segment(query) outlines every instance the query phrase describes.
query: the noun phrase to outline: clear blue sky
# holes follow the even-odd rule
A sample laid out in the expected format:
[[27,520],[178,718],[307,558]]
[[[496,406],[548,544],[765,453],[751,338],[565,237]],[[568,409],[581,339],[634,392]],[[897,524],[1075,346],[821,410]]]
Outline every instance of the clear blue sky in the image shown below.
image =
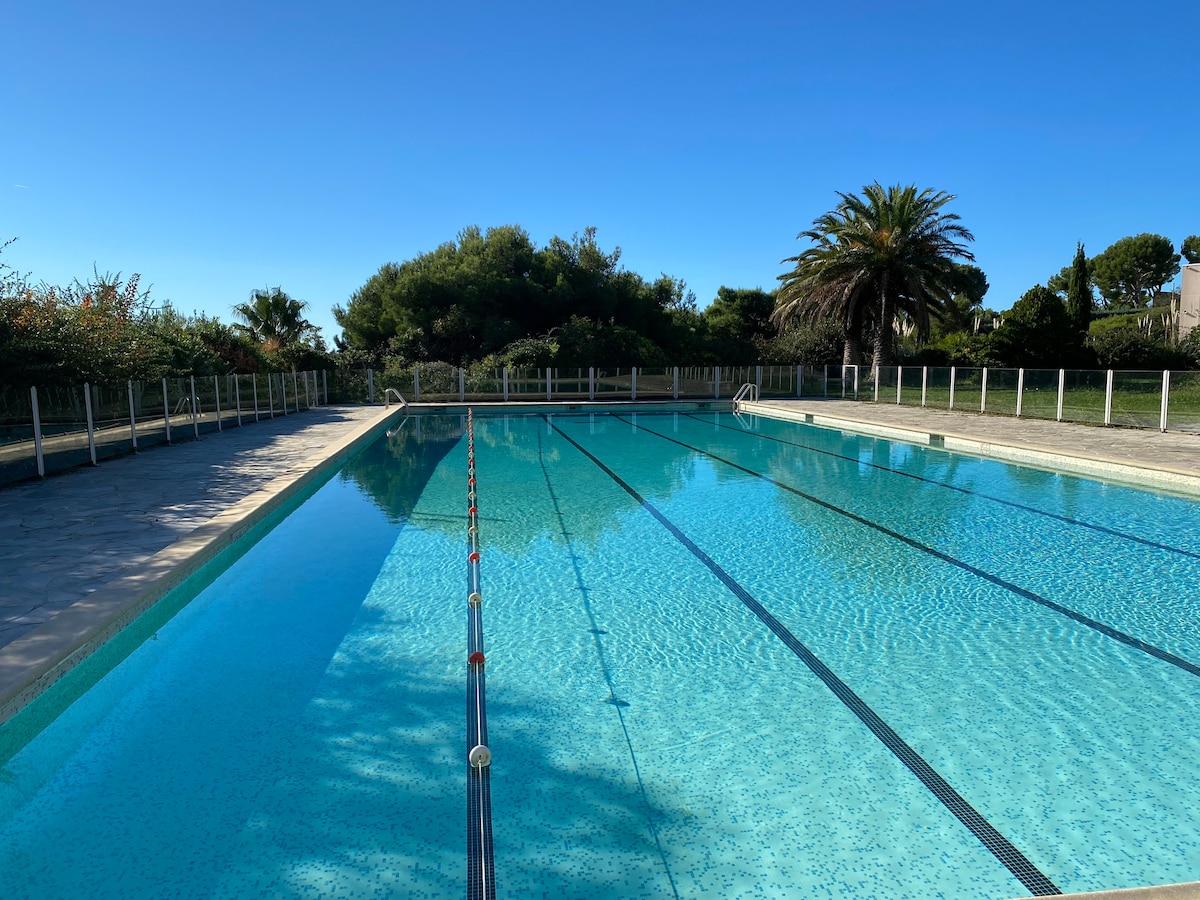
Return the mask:
[[856,191],[870,181],[916,183],[959,195],[952,207],[976,236],[975,252],[992,285],[986,304],[1001,309],[1069,262],[1079,239],[1092,255],[1122,236],[1152,230],[1178,241],[1200,230],[1200,4],[1185,2],[776,2],[438,3],[74,2],[11,0],[2,16],[4,51],[0,56],[0,239],[20,236],[3,259],[38,280],[63,282],[99,271],[140,272],[156,298],[232,320],[230,308],[256,287],[276,285],[311,304],[311,317],[330,338],[336,331],[331,312],[385,262],[405,260],[452,238],[466,225],[521,224],[538,244],[595,225],[603,248],[622,247],[624,266],[652,279],[662,272],[685,279],[705,306],[721,285],[773,288],[799,232],[836,202],[835,191]]

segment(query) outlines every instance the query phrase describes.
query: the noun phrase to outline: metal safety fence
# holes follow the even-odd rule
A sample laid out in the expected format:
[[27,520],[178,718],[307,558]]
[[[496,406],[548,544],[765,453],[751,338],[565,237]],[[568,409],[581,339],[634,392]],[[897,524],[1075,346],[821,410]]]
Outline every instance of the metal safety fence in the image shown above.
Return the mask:
[[301,411],[328,402],[328,378],[325,372],[310,371],[214,376],[174,377],[151,381],[128,381],[116,384],[22,388],[0,385],[0,484],[32,478],[126,454],[157,445],[196,439],[204,434]]

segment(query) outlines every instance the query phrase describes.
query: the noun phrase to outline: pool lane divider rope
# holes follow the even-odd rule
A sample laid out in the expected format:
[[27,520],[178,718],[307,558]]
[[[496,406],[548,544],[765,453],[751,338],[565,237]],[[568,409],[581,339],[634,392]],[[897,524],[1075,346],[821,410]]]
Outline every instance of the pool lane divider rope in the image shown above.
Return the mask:
[[985,847],[1033,896],[1049,896],[1062,894],[1055,884],[963,797],[862,699],[730,575],[652,504],[604,463],[563,431],[551,423],[555,431],[606,474],[662,525],[740,600],[872,733]]
[[473,425],[473,410],[467,409],[468,473],[467,550],[468,580],[466,724],[467,775],[466,800],[467,900],[496,900],[490,788],[490,772],[491,752],[488,745],[485,691],[485,660],[482,620],[482,600],[480,567],[481,555]]
[[[807,493],[774,478],[708,451],[647,428],[643,425],[637,427],[650,434],[765,481],[830,511],[870,528],[960,569],[1016,595],[1058,613],[1103,635],[1194,675],[1200,676],[1200,666],[1174,654],[1067,607],[907,536]],[[615,414],[614,417],[628,423],[627,419]]]
[[[1163,551],[1193,558],[1200,559],[1200,553],[1155,541],[1095,523],[1084,521],[1014,501],[1001,498],[880,464],[866,461],[809,445],[722,424],[718,420],[717,427],[764,440],[802,449],[876,469],[966,495],[973,496],[1013,508],[1028,512]],[[707,420],[686,412],[684,415],[701,423],[708,424]]]

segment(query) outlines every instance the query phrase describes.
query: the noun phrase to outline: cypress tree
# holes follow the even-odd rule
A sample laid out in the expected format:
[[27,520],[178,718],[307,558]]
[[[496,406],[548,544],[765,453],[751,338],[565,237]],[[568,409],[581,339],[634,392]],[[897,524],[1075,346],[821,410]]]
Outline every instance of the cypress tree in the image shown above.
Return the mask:
[[1093,299],[1087,261],[1082,243],[1079,243],[1072,265],[1069,278],[1066,307],[1073,329],[1081,343],[1086,337],[1092,316]]

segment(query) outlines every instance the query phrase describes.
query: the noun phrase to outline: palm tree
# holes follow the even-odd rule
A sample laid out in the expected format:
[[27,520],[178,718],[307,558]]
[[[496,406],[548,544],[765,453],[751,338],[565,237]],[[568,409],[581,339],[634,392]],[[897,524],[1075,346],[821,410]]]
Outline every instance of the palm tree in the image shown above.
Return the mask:
[[974,258],[963,242],[974,238],[959,222],[958,215],[941,211],[956,196],[909,185],[884,188],[877,183],[864,187],[862,197],[838,192],[841,201],[835,209],[814,220],[813,227],[797,236],[813,241],[813,246],[782,262],[795,264],[792,270],[778,278],[782,283],[772,318],[782,330],[793,318],[811,321],[833,317],[841,326],[845,343],[844,362],[857,364],[864,332],[873,324],[875,366],[886,364],[891,357],[895,318],[901,313],[911,319],[921,340],[928,335],[930,310],[939,315],[950,301],[956,283],[954,257],[973,262]]
[[291,298],[278,287],[252,291],[249,302],[235,305],[232,311],[246,323],[237,325],[240,330],[263,344],[263,349],[270,354],[298,344],[317,329],[301,315],[308,306],[307,302]]

